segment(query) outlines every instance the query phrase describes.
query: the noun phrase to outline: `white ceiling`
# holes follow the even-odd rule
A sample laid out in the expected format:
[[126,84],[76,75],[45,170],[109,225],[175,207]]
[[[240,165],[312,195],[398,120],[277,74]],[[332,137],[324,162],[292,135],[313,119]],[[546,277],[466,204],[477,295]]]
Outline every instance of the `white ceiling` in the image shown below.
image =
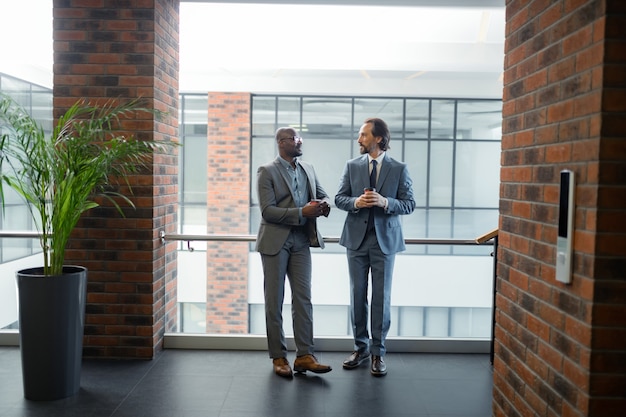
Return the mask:
[[181,91],[250,91],[260,93],[351,94],[382,96],[474,97],[500,98],[502,93],[505,9],[503,1],[458,0],[280,1],[276,0],[258,1],[253,4],[234,0],[221,3],[200,1],[180,3]]
[[[389,96],[468,97],[501,98],[504,40],[504,0],[290,0],[258,0],[253,3],[235,0],[219,2],[199,0],[180,2],[180,91],[185,92],[230,91],[248,91],[257,93],[318,94]],[[16,75],[26,74],[31,81],[48,87],[52,85],[51,0],[30,0],[19,2],[0,2],[0,35],[5,42],[0,43],[0,72]],[[20,42],[6,42],[7,39],[20,39]]]

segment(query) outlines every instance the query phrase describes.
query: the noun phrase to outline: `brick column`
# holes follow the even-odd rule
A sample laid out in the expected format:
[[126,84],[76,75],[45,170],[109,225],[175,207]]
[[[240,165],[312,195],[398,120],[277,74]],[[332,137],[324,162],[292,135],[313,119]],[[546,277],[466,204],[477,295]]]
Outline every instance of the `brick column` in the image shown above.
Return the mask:
[[[208,93],[208,171],[207,214],[208,234],[222,234],[245,235],[249,233],[250,182],[250,165],[251,145],[250,118],[251,96],[246,93]],[[249,243],[207,242],[207,288],[206,333],[248,333],[248,267]]]
[[[500,220],[494,374],[493,415],[505,417],[530,416],[622,416],[626,409],[626,234],[624,215],[626,207],[626,107],[625,102],[626,68],[626,3],[617,0],[547,1],[540,0],[522,1],[507,0],[505,58]],[[573,275],[571,285],[555,281],[556,244],[558,215],[559,174],[562,169],[572,169],[576,176]]]
[[[73,236],[67,255],[67,263],[85,265],[89,271],[87,317],[84,352],[85,356],[152,358],[161,347],[164,332],[175,328],[176,319],[176,242],[161,244],[158,232],[176,233],[177,156],[174,152],[168,155],[154,155],[150,170],[129,179],[134,191],[133,201],[138,209],[125,209],[126,217],[122,218],[106,201],[101,201],[103,207],[86,212]],[[96,1],[54,0],[54,114],[56,118],[78,99],[85,99],[94,103],[114,99],[125,100],[142,97],[147,102],[146,106],[169,113],[163,118],[146,116],[125,122],[126,129],[139,138],[167,141],[178,140],[178,0],[128,0],[122,3],[108,0]]]

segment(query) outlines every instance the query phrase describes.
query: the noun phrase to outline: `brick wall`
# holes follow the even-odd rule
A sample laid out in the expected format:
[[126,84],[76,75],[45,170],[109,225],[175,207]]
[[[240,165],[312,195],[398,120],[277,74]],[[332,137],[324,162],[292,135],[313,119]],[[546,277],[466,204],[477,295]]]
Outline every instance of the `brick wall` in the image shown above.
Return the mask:
[[[625,136],[626,36],[626,3],[612,0],[590,1],[507,0],[506,26],[500,220],[495,343],[493,415],[506,417],[529,416],[623,416],[626,409],[626,227],[623,214],[626,207],[626,155]],[[571,285],[555,281],[555,270],[559,171],[570,168],[576,175],[573,278]]]
[[[73,236],[67,255],[67,263],[85,265],[89,270],[89,276],[84,356],[152,358],[161,347],[164,332],[174,328],[176,313],[176,242],[162,244],[159,239],[159,231],[176,233],[177,171],[177,156],[174,152],[167,155],[155,155],[149,170],[130,178],[136,210],[125,208],[126,217],[122,218],[106,201],[101,201],[103,207],[86,212]],[[92,102],[120,99],[144,98],[148,106],[169,113],[162,119],[147,114],[125,122],[125,128],[139,138],[166,141],[176,140],[178,133],[178,0],[144,0],[108,1],[54,0],[54,113],[56,117],[77,100],[84,98]]]
[[[249,234],[250,181],[250,164],[251,146],[250,117],[251,96],[247,93],[224,93],[217,92],[208,94],[208,179],[207,201],[208,211],[207,216],[208,234],[221,234],[244,235]],[[206,333],[248,333],[248,268],[249,242],[207,242],[207,290]]]

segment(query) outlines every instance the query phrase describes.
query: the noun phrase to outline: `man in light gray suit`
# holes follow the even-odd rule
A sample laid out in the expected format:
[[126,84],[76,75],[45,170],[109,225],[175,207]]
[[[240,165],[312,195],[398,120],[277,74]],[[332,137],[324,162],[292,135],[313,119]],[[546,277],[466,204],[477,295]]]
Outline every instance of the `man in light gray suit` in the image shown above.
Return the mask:
[[[351,315],[354,337],[354,351],[343,363],[344,369],[355,369],[371,356],[371,374],[375,376],[385,376],[387,372],[384,356],[386,352],[385,340],[390,327],[390,303],[395,253],[406,250],[399,216],[412,213],[415,207],[412,184],[406,165],[391,158],[385,152],[389,147],[390,133],[386,123],[379,118],[369,118],[360,128],[358,142],[362,156],[348,161],[344,169],[335,201],[337,207],[348,212],[339,243],[347,248],[347,253],[351,290]],[[370,272],[372,282],[370,336],[368,332],[368,276]]]
[[275,160],[257,169],[257,188],[262,219],[258,233],[256,248],[260,253],[263,264],[266,326],[269,354],[273,361],[274,372],[279,376],[292,377],[292,370],[287,359],[287,349],[283,328],[282,311],[286,276],[288,277],[292,294],[292,313],[296,355],[293,368],[297,372],[325,373],[331,371],[330,366],[320,364],[314,354],[313,325],[311,294],[311,275],[312,267],[310,247],[324,247],[323,239],[317,227],[316,219],[322,215],[328,216],[330,211],[329,198],[317,179],[313,166],[299,159],[302,154],[302,139],[292,127],[282,127],[277,130],[276,137],[279,155]]

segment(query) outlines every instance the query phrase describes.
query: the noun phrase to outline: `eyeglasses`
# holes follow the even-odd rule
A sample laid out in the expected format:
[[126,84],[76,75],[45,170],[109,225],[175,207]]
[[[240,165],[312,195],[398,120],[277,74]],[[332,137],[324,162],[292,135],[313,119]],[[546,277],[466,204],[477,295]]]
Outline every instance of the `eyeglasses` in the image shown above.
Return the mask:
[[299,142],[301,143],[303,140],[303,138],[298,136],[294,136],[292,137],[287,137],[279,139],[281,140],[291,140],[296,143]]

